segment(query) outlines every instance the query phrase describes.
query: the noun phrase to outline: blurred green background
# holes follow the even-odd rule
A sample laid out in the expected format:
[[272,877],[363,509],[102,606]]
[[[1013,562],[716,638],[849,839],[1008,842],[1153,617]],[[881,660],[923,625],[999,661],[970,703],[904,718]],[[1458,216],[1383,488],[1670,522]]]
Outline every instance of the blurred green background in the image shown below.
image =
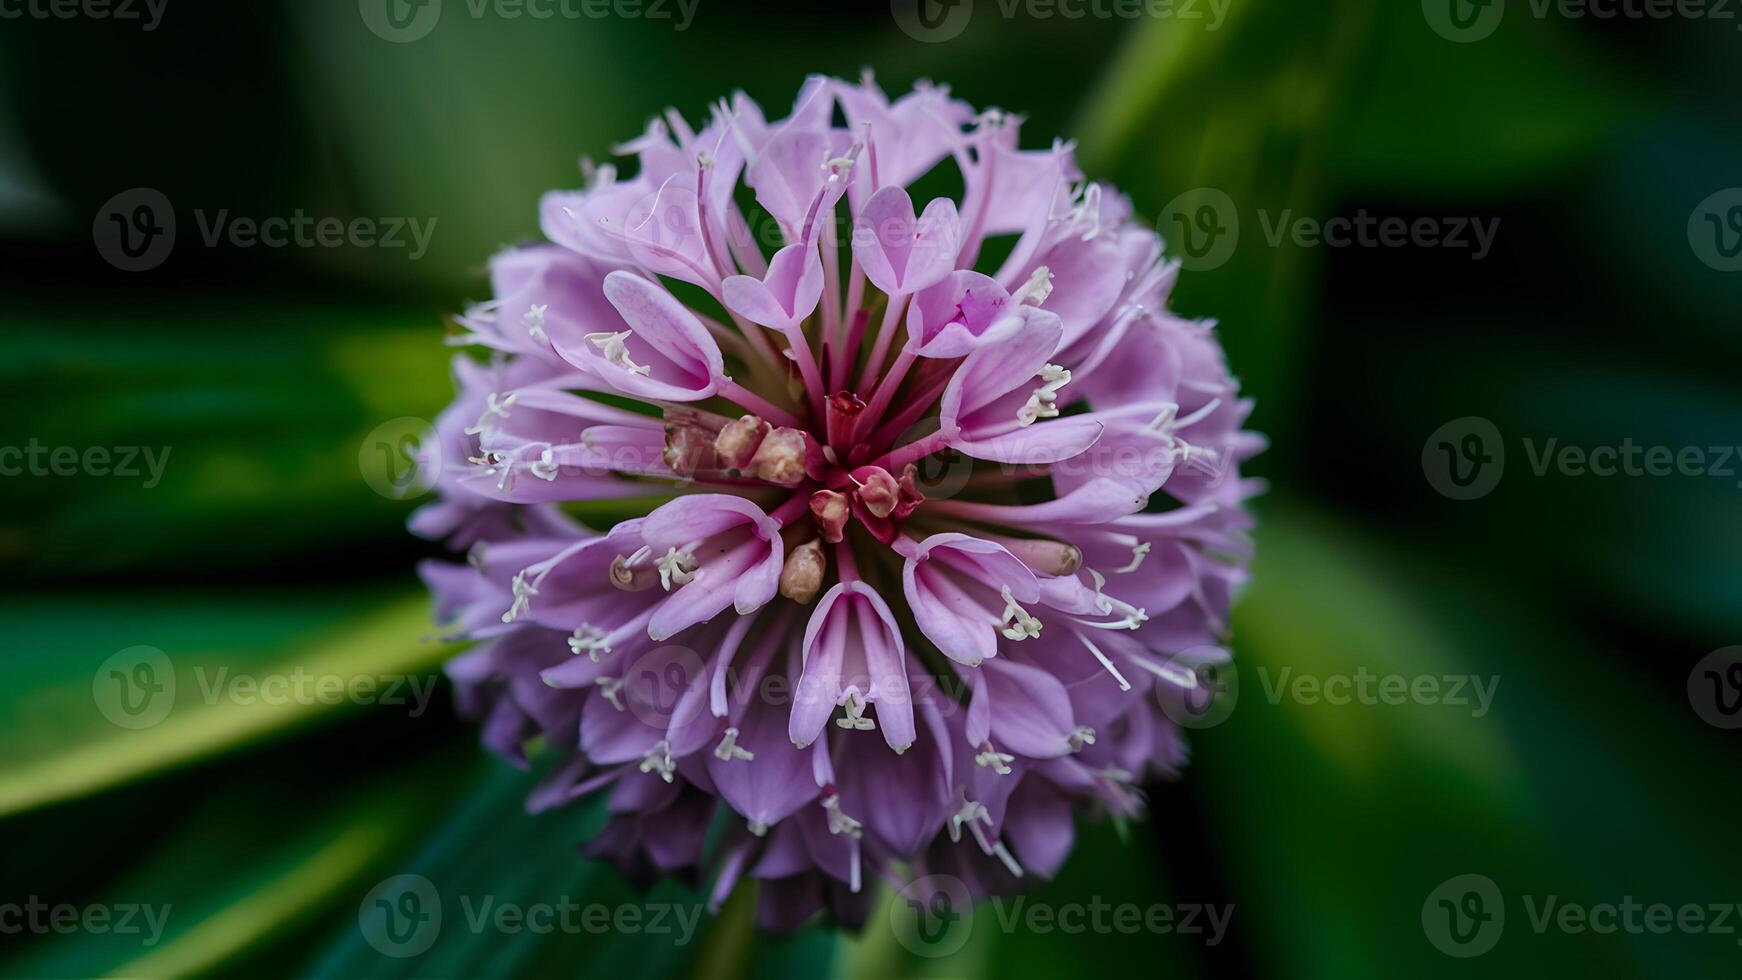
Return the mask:
[[[30,15],[0,17],[0,446],[169,447],[161,478],[0,476],[0,833],[0,902],[171,905],[160,942],[85,930],[0,933],[0,975],[131,975],[1012,977],[1082,975],[1349,977],[1536,975],[1726,977],[1742,972],[1737,935],[1533,929],[1528,910],[1545,902],[1704,905],[1742,902],[1737,734],[1703,722],[1688,693],[1697,661],[1742,639],[1742,493],[1736,476],[1605,477],[1533,473],[1525,445],[1708,447],[1742,443],[1742,273],[1720,272],[1688,226],[1712,194],[1742,184],[1742,33],[1725,17],[1584,18],[1520,0],[1484,8],[1461,42],[1442,2],[1218,0],[1155,8],[1170,16],[1075,17],[987,0],[932,41],[903,32],[902,4],[699,4],[692,17],[527,18],[453,1],[427,37],[395,44],[371,31],[353,0],[169,1],[157,23]],[[1183,276],[1175,307],[1214,318],[1273,446],[1254,467],[1273,487],[1261,501],[1256,578],[1235,614],[1238,699],[1224,722],[1193,734],[1194,762],[1181,782],[1151,787],[1152,819],[1125,829],[1084,823],[1075,857],[1032,902],[1234,905],[1226,937],[1007,931],[983,908],[963,950],[935,960],[905,950],[879,914],[857,938],[816,928],[784,941],[755,935],[740,901],[686,943],[644,934],[476,934],[451,924],[421,957],[382,957],[359,934],[358,903],[385,876],[415,871],[454,893],[519,901],[632,901],[628,883],[573,850],[604,818],[591,806],[527,818],[520,803],[533,778],[485,755],[439,685],[429,705],[207,702],[196,675],[435,675],[444,656],[412,566],[433,551],[403,530],[412,503],[372,492],[358,463],[368,433],[397,417],[432,418],[450,395],[442,317],[487,294],[481,264],[497,247],[536,235],[536,201],[669,104],[697,119],[710,100],[740,86],[778,116],[807,72],[855,76],[868,65],[891,92],[930,77],[971,102],[1022,112],[1028,144],[1074,135],[1088,174],[1117,182],[1152,221],[1193,187],[1225,192],[1242,231],[1227,261]],[[195,217],[402,217],[436,222],[426,255],[405,249],[207,246]],[[1445,704],[1328,704],[1270,692],[1283,669],[1321,679],[1357,673],[1499,678],[1491,711]],[[1498,222],[1492,248],[1273,245],[1266,230],[1296,217]],[[94,247],[93,221],[116,194],[143,186],[174,202],[177,245],[156,269],[119,272]],[[92,688],[110,655],[141,644],[166,652],[181,684],[168,719],[139,731],[109,723]],[[1441,882],[1485,874],[1505,896],[1505,934],[1485,956],[1454,959],[1428,940],[1422,910]],[[1479,500],[1450,500],[1424,475],[1423,450],[1439,426],[1472,415],[1494,423],[1507,452],[1503,479]],[[668,882],[658,900],[693,900]]]

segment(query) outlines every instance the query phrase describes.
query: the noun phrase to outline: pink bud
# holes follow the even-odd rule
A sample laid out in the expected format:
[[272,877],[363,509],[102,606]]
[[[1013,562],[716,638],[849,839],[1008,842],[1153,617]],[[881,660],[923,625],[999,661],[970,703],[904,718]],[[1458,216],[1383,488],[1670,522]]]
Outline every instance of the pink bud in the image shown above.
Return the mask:
[[718,434],[713,447],[723,467],[733,470],[746,470],[757,450],[771,430],[771,424],[755,415],[746,415],[727,424]]
[[790,485],[800,482],[805,475],[804,461],[806,450],[806,440],[804,434],[798,429],[782,427],[770,431],[756,449],[749,463],[750,470],[757,478],[774,483]]
[[879,466],[863,466],[853,471],[852,476],[857,485],[856,494],[867,510],[878,518],[887,518],[900,502],[901,492],[899,484],[894,477]]
[[826,570],[826,558],[820,541],[814,539],[795,548],[786,558],[779,580],[779,591],[781,595],[801,604],[807,604],[814,600],[821,588]]
[[850,515],[849,499],[843,494],[829,490],[819,490],[813,494],[810,500],[810,508],[820,527],[823,539],[831,543],[840,543],[843,539],[845,525]]

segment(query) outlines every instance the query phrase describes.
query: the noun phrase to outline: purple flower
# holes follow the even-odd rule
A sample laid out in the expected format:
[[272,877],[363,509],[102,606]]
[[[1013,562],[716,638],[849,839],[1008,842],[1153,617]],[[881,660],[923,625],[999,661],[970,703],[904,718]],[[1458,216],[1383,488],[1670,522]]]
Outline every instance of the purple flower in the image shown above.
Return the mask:
[[[448,666],[463,710],[480,720],[486,742],[519,765],[535,737],[559,757],[529,798],[534,811],[609,793],[611,822],[586,848],[640,879],[673,874],[707,882],[715,902],[756,882],[763,926],[790,930],[822,911],[851,925],[864,919],[872,879],[951,874],[980,896],[1054,875],[1069,853],[1076,813],[1140,814],[1142,780],[1175,772],[1186,753],[1171,711],[1197,686],[1197,668],[1226,658],[1227,613],[1250,556],[1243,461],[1263,449],[1211,327],[1167,312],[1178,267],[1114,188],[1084,180],[1066,143],[1022,151],[1017,116],[973,109],[926,84],[892,102],[872,83],[811,77],[787,119],[772,122],[743,94],[717,104],[699,130],[671,111],[618,152],[637,158],[634,177],[589,163],[586,189],[548,194],[540,209],[548,244],[512,249],[492,261],[494,299],[462,315],[456,398],[424,454],[441,499],[413,516],[413,530],[467,550],[467,562],[424,567],[441,619],[474,646]],[[654,498],[644,515],[595,530],[573,522],[564,502]],[[965,195],[916,205],[908,185],[936,168],[957,171]],[[746,214],[740,182],[759,206]]]

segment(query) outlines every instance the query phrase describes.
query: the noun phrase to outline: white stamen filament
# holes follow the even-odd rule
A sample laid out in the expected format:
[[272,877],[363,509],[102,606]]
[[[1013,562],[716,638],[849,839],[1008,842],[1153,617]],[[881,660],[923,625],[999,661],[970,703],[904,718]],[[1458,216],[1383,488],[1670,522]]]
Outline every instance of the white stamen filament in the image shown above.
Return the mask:
[[603,332],[586,334],[585,339],[599,349],[603,357],[612,364],[624,368],[633,374],[650,375],[650,366],[635,364],[623,339],[631,335],[633,331]]
[[1095,586],[1095,595],[1094,604],[1097,610],[1106,615],[1112,615],[1116,612],[1122,614],[1123,618],[1114,621],[1100,622],[1078,619],[1081,624],[1101,629],[1123,629],[1136,630],[1149,619],[1145,610],[1103,593],[1105,577],[1092,568],[1088,570]]
[[1152,548],[1152,544],[1148,542],[1141,542],[1133,546],[1132,553],[1132,560],[1125,566],[1113,570],[1117,574],[1126,574],[1136,571],[1142,564],[1145,558]]
[[530,598],[538,594],[537,581],[527,579],[528,570],[524,569],[516,573],[511,583],[513,599],[510,607],[501,617],[502,623],[510,623],[529,611]]
[[959,842],[961,838],[961,829],[965,824],[978,835],[976,823],[983,823],[989,827],[992,823],[991,816],[983,804],[964,798],[964,805],[950,818],[949,833],[953,842]]
[[841,812],[839,794],[833,794],[820,801],[827,814],[828,828],[831,834],[846,834],[855,839],[862,837],[862,823]]
[[533,475],[548,482],[554,482],[560,474],[561,466],[555,461],[553,449],[548,446],[541,451],[540,459],[529,465],[528,469]]
[[586,653],[596,663],[600,658],[600,654],[611,654],[612,648],[607,639],[607,633],[601,628],[588,624],[584,624],[577,628],[568,640],[568,644],[574,656]]
[[545,331],[545,316],[549,304],[531,304],[529,309],[521,318],[521,324],[525,327],[532,338],[540,342],[548,342],[548,336]]
[[472,435],[486,434],[498,427],[490,422],[493,417],[505,419],[509,417],[510,411],[518,395],[517,391],[504,396],[498,393],[491,393],[486,396],[486,406],[476,424],[463,430],[465,434]]
[[1067,735],[1067,742],[1072,752],[1079,752],[1086,745],[1095,744],[1096,734],[1094,729],[1086,726],[1081,726]]
[[621,700],[621,689],[625,682],[625,678],[605,677],[595,678],[595,685],[599,688],[601,693],[613,707],[620,711],[624,710],[624,706]]
[[1041,306],[1049,296],[1052,290],[1052,281],[1053,276],[1048,267],[1043,265],[1036,268],[1028,279],[1011,298],[1016,305],[1025,305]]
[[753,753],[736,745],[736,740],[741,732],[735,727],[728,727],[725,731],[713,754],[723,761],[729,761],[733,759],[752,761],[755,757]]
[[674,582],[678,585],[686,585],[694,579],[698,563],[693,554],[688,551],[680,551],[674,547],[669,547],[667,553],[658,559],[657,564],[662,587],[667,592],[671,591]]
[[846,717],[835,720],[837,725],[841,729],[865,731],[875,730],[876,726],[873,719],[862,717],[865,705],[855,694],[849,694],[843,704],[846,712]]
[[1006,638],[1017,641],[1039,637],[1043,625],[1039,619],[1031,615],[1015,601],[1010,587],[1006,585],[1002,589],[1001,595],[1007,603],[1001,620],[1002,633]]
[[1060,413],[1056,405],[1057,392],[1071,381],[1071,372],[1058,365],[1046,364],[1038,374],[1044,384],[1035,390],[1024,405],[1017,412],[1018,427],[1025,427],[1040,419],[1057,417]]
[[1115,679],[1123,692],[1131,690],[1131,685],[1106,655],[1086,636],[1079,632],[1073,631],[1079,640],[1099,662],[1104,669]]
[[671,755],[668,741],[660,740],[648,752],[638,767],[642,773],[656,772],[667,783],[672,783],[675,770],[675,763]]
[[998,752],[989,741],[984,744],[983,750],[975,756],[976,764],[982,767],[990,767],[997,775],[1008,775],[1013,771],[1008,764],[1014,761],[1014,755]]

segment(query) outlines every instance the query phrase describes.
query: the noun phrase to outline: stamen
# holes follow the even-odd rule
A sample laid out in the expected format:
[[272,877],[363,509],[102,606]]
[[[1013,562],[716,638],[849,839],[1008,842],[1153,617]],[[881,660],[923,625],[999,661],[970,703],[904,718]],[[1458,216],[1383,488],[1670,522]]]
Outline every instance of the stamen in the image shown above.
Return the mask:
[[1001,631],[1004,636],[1014,641],[1018,641],[1039,637],[1043,625],[1039,619],[1031,615],[1015,601],[1010,588],[1007,584],[1002,589],[1001,594],[1006,603],[1001,622],[1004,627]]
[[1008,775],[1013,771],[1008,764],[1014,761],[1015,757],[1009,754],[998,752],[988,740],[983,745],[983,750],[975,756],[976,763],[982,767],[990,767],[997,775]]
[[621,689],[625,682],[625,678],[601,677],[595,679],[595,685],[599,688],[601,693],[614,708],[620,711],[624,710],[624,706],[621,700]]
[[874,719],[862,717],[865,705],[855,694],[849,694],[843,705],[846,712],[846,718],[836,719],[836,725],[841,729],[865,731],[875,730],[876,726]]
[[605,631],[591,624],[584,624],[577,628],[568,640],[568,645],[575,656],[586,652],[595,663],[600,659],[600,654],[610,654],[612,650]]
[[639,770],[643,773],[656,772],[667,783],[672,783],[675,770],[675,763],[671,755],[668,741],[662,739],[650,749],[639,765]]
[[1079,752],[1086,745],[1093,745],[1096,740],[1095,729],[1082,725],[1067,735],[1067,742],[1072,752]]
[[658,559],[657,565],[662,588],[666,591],[671,591],[674,582],[679,585],[686,585],[694,579],[698,563],[693,554],[688,551],[680,551],[675,547],[668,547],[667,553]]
[[1150,542],[1140,542],[1132,548],[1133,555],[1132,560],[1125,566],[1114,569],[1115,573],[1122,574],[1134,572],[1141,566],[1146,556],[1151,550],[1152,546]]
[[1053,276],[1048,267],[1043,265],[1036,268],[1028,279],[1011,298],[1015,305],[1025,305],[1041,306],[1050,295],[1052,288],[1052,280]]
[[623,340],[634,332],[632,331],[590,333],[585,336],[586,340],[600,350],[601,354],[608,362],[625,369],[631,373],[645,376],[650,375],[650,367],[636,364],[632,361],[630,353]]
[[831,834],[846,834],[855,839],[862,837],[862,823],[841,812],[839,794],[831,794],[820,801],[827,814],[828,828]]
[[525,327],[532,338],[540,342],[548,342],[549,338],[545,331],[545,316],[549,304],[532,304],[529,309],[521,318],[521,324]]
[[549,482],[554,482],[560,474],[560,465],[555,461],[553,449],[546,447],[541,454],[539,460],[529,465],[528,469],[533,475]]
[[1017,419],[1020,427],[1025,427],[1042,418],[1054,418],[1060,414],[1056,404],[1056,394],[1062,387],[1070,382],[1072,376],[1070,371],[1058,365],[1046,364],[1038,374],[1044,384],[1032,393],[1026,404],[1017,411]]
[[493,392],[486,396],[486,406],[476,424],[463,430],[466,435],[476,435],[489,433],[498,427],[489,421],[494,417],[506,420],[509,416],[509,412],[519,393],[513,392],[505,396]]
[[536,582],[527,579],[527,570],[524,569],[516,573],[511,583],[513,599],[511,606],[501,617],[502,623],[510,623],[529,611],[530,598],[538,594]]
[[953,842],[959,842],[961,838],[961,828],[966,825],[973,829],[976,822],[983,823],[988,826],[992,825],[990,814],[984,805],[964,798],[964,805],[949,820],[949,833]]
[[1088,637],[1081,633],[1073,631],[1074,634],[1099,662],[1104,669],[1114,678],[1123,692],[1131,690],[1131,685],[1106,655]]
[[1078,619],[1081,624],[1103,629],[1138,629],[1148,618],[1145,610],[1103,593],[1105,582],[1104,576],[1094,569],[1088,569],[1089,573],[1094,583],[1095,593],[1094,605],[1099,612],[1110,616],[1117,612],[1123,614],[1123,619],[1105,623]]
[[725,761],[736,759],[748,761],[754,760],[754,753],[735,745],[740,733],[739,728],[728,726],[714,752],[715,757]]

